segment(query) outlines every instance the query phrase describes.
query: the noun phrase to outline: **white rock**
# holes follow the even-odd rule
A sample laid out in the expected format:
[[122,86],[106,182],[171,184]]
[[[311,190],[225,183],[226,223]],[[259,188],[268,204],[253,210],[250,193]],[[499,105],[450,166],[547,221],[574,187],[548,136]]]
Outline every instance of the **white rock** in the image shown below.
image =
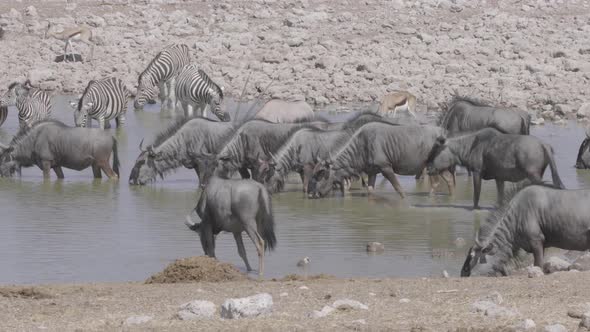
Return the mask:
[[552,324],[554,325],[549,325],[545,326],[543,331],[548,332],[566,332],[568,331],[566,327],[561,324]]
[[221,317],[230,319],[237,318],[256,317],[262,315],[270,314],[272,311],[273,302],[271,294],[265,293],[261,293],[252,296],[243,298],[229,299],[224,302],[221,307]]
[[519,315],[519,313],[515,310],[501,306],[496,305],[492,307],[491,307],[486,310],[484,314],[487,316],[495,318],[508,318],[515,317]]
[[37,86],[42,82],[50,80],[53,81],[57,79],[57,76],[55,71],[51,69],[47,68],[38,68],[30,71],[29,71],[28,75],[28,79],[29,79],[32,85]]
[[541,277],[545,275],[544,274],[541,268],[537,266],[528,266],[526,269],[527,273],[529,278]]
[[399,300],[399,303],[409,303],[410,301],[410,299],[404,298],[403,298]]
[[180,310],[178,313],[178,317],[182,320],[191,320],[207,318],[211,318],[215,315],[216,307],[213,302],[207,301],[196,300],[184,304],[180,306]]
[[546,261],[543,266],[543,270],[546,274],[553,273],[559,271],[566,271],[569,269],[570,263],[561,258],[554,256],[546,260]]
[[590,312],[588,312],[584,314],[583,313],[582,318],[579,324],[579,327],[584,328],[590,330]]
[[315,310],[309,314],[308,313],[308,317],[316,319],[325,317],[334,311],[337,310],[330,306],[325,306],[319,311]]
[[300,286],[299,289],[302,290],[307,290],[310,289],[306,286]]
[[584,103],[578,110],[576,115],[577,115],[578,118],[581,118],[590,117],[590,103]]
[[442,276],[445,278],[450,278],[450,277],[449,273],[445,270],[442,271]]
[[151,316],[147,316],[143,315],[145,316],[131,316],[126,319],[123,324],[126,326],[134,325],[138,325],[146,323],[152,320],[154,318]]
[[514,326],[513,327],[515,331],[533,331],[536,329],[536,325],[534,321],[530,319],[526,319],[518,323]]
[[489,301],[495,304],[499,305],[503,303],[503,298],[499,292],[495,291],[494,291],[489,294],[485,296],[480,299],[482,301]]
[[286,292],[281,293],[279,295],[280,297],[284,297],[288,296],[288,293]]
[[573,269],[581,271],[589,271],[590,269],[590,253],[585,253],[585,254],[579,257],[575,260],[570,268],[571,269]]
[[368,306],[359,302],[355,300],[345,299],[341,299],[343,300],[338,300],[334,302],[332,306],[337,309],[343,310],[350,309],[368,310]]

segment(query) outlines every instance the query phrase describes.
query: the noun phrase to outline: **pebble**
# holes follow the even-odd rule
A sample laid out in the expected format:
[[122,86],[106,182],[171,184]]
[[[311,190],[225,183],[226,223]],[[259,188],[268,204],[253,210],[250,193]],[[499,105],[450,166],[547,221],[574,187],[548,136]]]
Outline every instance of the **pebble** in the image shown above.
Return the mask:
[[216,307],[214,303],[209,301],[195,300],[181,305],[177,314],[180,320],[193,320],[207,318],[211,318],[215,315]]
[[126,326],[137,325],[143,324],[153,320],[153,317],[151,316],[147,316],[143,315],[141,316],[131,316],[126,319],[123,324]]
[[545,326],[543,331],[548,332],[566,332],[568,331],[566,327],[561,324],[552,324],[554,325],[549,325]]
[[341,299],[343,300],[338,300],[333,303],[332,306],[333,307],[340,310],[354,309],[361,310],[369,310],[368,306],[358,301],[349,299]]
[[269,315],[272,311],[273,303],[272,296],[267,293],[261,293],[249,297],[228,299],[221,305],[221,317],[229,319],[256,317],[263,315]]

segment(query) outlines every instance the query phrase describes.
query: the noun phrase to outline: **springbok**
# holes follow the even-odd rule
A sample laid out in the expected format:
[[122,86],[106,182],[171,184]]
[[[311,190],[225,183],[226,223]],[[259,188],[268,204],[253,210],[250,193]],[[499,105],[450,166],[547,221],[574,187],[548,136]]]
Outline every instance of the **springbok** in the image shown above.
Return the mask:
[[407,110],[415,119],[416,117],[414,112],[416,108],[416,97],[412,94],[406,91],[395,91],[388,94],[383,97],[380,105],[379,112],[382,116],[386,116],[390,111],[393,107],[393,117],[395,117],[397,110],[400,109]]
[[79,41],[88,45],[91,49],[90,53],[90,57],[89,61],[92,61],[94,50],[93,35],[92,31],[89,27],[82,25],[65,29],[60,32],[50,32],[51,27],[51,23],[48,21],[47,29],[45,34],[45,38],[50,37],[60,40],[65,42],[64,53],[64,62],[68,62],[67,54],[68,46],[69,46],[72,59],[74,59],[73,50],[72,40]]

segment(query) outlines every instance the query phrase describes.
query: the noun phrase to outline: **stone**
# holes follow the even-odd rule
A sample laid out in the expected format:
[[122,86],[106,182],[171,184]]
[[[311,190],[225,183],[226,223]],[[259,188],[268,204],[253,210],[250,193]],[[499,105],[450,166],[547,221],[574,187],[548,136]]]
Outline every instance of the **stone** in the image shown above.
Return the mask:
[[37,69],[30,70],[28,74],[28,78],[33,86],[35,86],[44,81],[51,80],[56,80],[57,76],[55,71],[51,69],[47,68],[37,68]]
[[38,17],[38,14],[36,8],[34,6],[30,6],[26,8],[25,11],[24,10],[26,16],[33,17]]
[[309,287],[302,285],[304,286],[300,286],[299,289],[302,290],[309,290]]
[[554,107],[555,113],[559,115],[564,116],[570,113],[573,113],[573,109],[569,105],[561,104],[556,104]]
[[207,318],[213,318],[216,310],[216,307],[214,303],[209,301],[196,300],[184,304],[180,306],[180,310],[178,313],[178,317],[182,320],[193,320]]
[[450,278],[450,277],[449,273],[445,270],[442,271],[442,277],[444,278],[448,278],[446,279]]
[[153,318],[152,316],[148,316],[142,315],[144,316],[131,316],[126,319],[123,324],[123,325],[128,326],[134,325],[138,325],[146,323],[154,319]]
[[459,237],[455,239],[454,243],[457,248],[463,248],[466,244],[465,238]]
[[570,270],[586,271],[590,271],[590,252],[587,252],[581,256],[576,259],[570,267]]
[[584,103],[578,110],[576,114],[577,117],[580,118],[585,118],[590,117],[590,103]]
[[407,303],[411,302],[410,299],[404,298],[403,298],[399,300],[399,303]]
[[460,72],[462,70],[463,66],[456,64],[450,64],[445,67],[445,71],[447,74],[456,73]]
[[424,33],[419,33],[417,37],[423,42],[427,45],[431,45],[430,44],[435,41],[435,38],[428,34]]
[[528,266],[526,269],[528,277],[531,278],[541,277],[544,276],[543,270],[540,267],[536,266]]
[[341,310],[347,310],[351,309],[362,310],[367,310],[369,309],[367,305],[363,304],[362,303],[355,300],[345,299],[341,299],[343,300],[338,300],[333,303],[331,307]]
[[536,325],[534,321],[530,319],[526,319],[522,321],[513,326],[513,329],[516,331],[533,331],[536,329]]
[[503,303],[503,298],[499,292],[495,291],[494,291],[480,299],[480,301],[489,301],[495,304],[499,305]]
[[546,261],[543,266],[543,271],[547,274],[548,274],[560,271],[567,271],[569,268],[571,264],[563,259],[555,256],[553,256],[546,260]]
[[336,310],[336,309],[330,306],[324,306],[321,311],[315,310],[309,314],[308,315],[309,318],[317,319],[318,318],[322,318],[327,316]]
[[586,312],[588,313],[583,314],[580,322],[579,325],[580,328],[584,328],[588,330],[590,330],[590,312]]
[[568,331],[566,327],[561,324],[551,324],[553,325],[548,325],[544,327],[543,331],[548,332],[566,332]]
[[261,293],[249,297],[241,298],[229,299],[224,302],[221,307],[221,317],[229,319],[240,318],[256,317],[269,314],[272,312],[273,301],[271,295],[267,293]]
[[519,313],[515,310],[501,306],[496,305],[487,309],[484,314],[487,316],[494,318],[510,318],[515,317],[519,315]]
[[367,244],[366,248],[367,252],[383,252],[384,250],[385,249],[383,244],[379,242],[371,242]]

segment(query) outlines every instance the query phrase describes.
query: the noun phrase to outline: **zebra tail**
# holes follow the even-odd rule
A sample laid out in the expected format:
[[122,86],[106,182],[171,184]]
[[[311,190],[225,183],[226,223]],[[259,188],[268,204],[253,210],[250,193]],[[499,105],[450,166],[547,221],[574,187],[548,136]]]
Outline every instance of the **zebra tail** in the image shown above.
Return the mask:
[[112,148],[113,152],[113,162],[112,166],[113,170],[117,175],[119,177],[120,177],[119,166],[120,166],[120,162],[118,156],[118,145],[117,140],[114,136],[113,139],[113,144]]

